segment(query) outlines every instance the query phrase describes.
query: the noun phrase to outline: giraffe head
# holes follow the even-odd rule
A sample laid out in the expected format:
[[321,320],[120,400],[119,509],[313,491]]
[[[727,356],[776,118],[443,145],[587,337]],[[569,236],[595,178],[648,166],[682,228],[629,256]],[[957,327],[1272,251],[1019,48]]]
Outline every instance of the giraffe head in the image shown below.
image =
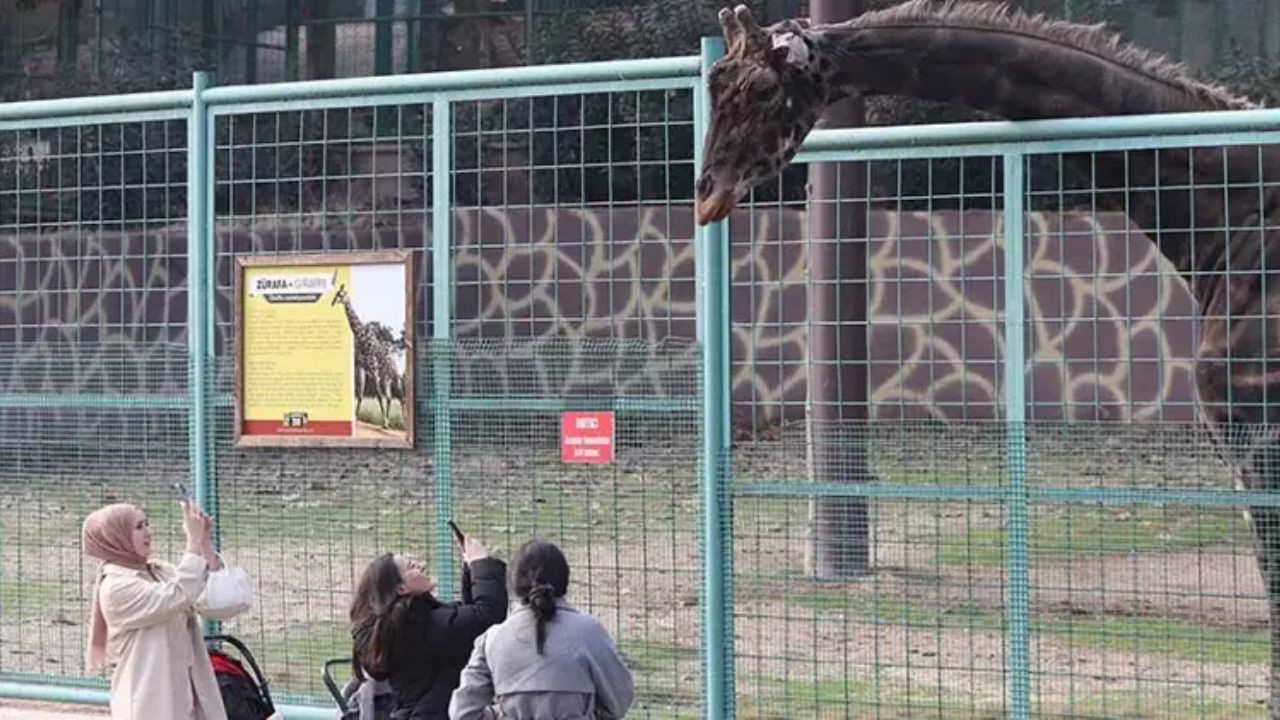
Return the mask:
[[788,20],[761,30],[746,6],[740,5],[733,10],[721,9],[719,17],[726,43],[726,55],[711,67],[708,80],[712,106],[710,123],[704,145],[701,173],[696,185],[695,216],[699,226],[725,218],[754,185],[776,176],[794,155],[819,118],[830,97],[834,64],[815,49],[814,40],[800,21]]

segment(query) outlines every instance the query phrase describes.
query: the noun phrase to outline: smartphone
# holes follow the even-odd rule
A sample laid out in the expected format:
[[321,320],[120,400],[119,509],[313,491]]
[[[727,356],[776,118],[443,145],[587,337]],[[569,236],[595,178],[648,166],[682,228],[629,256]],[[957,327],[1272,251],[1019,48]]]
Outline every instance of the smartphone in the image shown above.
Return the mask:
[[180,500],[186,501],[188,503],[193,503],[192,497],[183,483],[179,482],[175,482],[171,486],[178,495]]
[[465,546],[465,536],[455,523],[451,519],[448,524],[454,534],[456,539],[460,546]]

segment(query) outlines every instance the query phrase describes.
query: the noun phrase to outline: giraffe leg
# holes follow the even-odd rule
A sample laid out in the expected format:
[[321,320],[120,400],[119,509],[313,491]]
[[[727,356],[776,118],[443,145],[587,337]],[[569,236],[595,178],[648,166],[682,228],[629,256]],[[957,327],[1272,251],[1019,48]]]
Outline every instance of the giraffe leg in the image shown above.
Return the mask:
[[367,377],[365,371],[358,365],[355,370],[356,386],[355,391],[356,403],[355,415],[358,420],[359,414],[362,404]]

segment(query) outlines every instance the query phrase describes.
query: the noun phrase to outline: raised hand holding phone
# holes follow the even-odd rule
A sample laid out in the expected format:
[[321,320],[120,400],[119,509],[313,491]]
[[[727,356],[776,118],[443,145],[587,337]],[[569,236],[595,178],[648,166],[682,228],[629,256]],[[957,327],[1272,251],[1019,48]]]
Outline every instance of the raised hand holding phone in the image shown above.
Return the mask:
[[183,514],[183,528],[186,540],[186,552],[196,555],[204,555],[208,534],[208,527],[205,516],[187,499],[180,501]]
[[465,535],[452,520],[447,522],[453,532],[463,558],[464,562],[469,564],[475,560],[488,557],[488,550],[483,544],[476,540]]

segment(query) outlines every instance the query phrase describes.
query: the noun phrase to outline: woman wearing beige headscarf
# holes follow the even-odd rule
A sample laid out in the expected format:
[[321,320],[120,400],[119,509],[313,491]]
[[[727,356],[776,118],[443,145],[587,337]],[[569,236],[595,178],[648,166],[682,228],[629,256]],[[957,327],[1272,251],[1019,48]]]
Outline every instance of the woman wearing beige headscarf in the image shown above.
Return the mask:
[[82,537],[85,554],[103,562],[93,594],[86,665],[94,671],[104,663],[114,666],[111,682],[110,703],[112,720],[226,720],[226,713],[203,638],[196,612],[206,612],[202,602],[209,571],[219,569],[221,561],[211,545],[211,519],[191,505],[182,503],[186,550],[178,566],[150,558],[152,534],[144,512],[130,504],[113,504],[91,513],[84,522]]

